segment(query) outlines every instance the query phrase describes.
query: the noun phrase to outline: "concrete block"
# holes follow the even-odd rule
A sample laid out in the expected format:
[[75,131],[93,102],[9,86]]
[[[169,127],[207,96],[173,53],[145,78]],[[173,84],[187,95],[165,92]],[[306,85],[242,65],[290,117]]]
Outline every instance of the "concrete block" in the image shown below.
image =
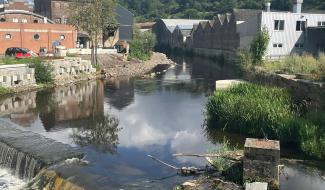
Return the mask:
[[267,183],[255,182],[253,183],[246,183],[245,186],[245,190],[266,190],[268,189],[268,185]]
[[234,79],[236,80],[220,80],[216,81],[216,90],[225,90],[230,88],[234,86],[235,85],[242,84],[240,83],[245,83],[245,81],[238,79]]

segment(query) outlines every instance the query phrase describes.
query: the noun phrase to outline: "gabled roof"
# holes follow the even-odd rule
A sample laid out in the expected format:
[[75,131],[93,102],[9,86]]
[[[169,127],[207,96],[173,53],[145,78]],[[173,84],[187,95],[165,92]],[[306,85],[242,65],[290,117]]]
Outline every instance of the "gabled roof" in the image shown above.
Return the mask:
[[234,9],[233,12],[236,21],[247,21],[250,17],[254,16],[258,16],[257,15],[262,13],[262,10],[248,9]]
[[207,21],[205,20],[197,20],[181,19],[161,19],[161,20],[165,25],[170,32],[173,32],[177,25],[181,30],[190,30],[192,29],[194,25],[198,24],[202,21]]

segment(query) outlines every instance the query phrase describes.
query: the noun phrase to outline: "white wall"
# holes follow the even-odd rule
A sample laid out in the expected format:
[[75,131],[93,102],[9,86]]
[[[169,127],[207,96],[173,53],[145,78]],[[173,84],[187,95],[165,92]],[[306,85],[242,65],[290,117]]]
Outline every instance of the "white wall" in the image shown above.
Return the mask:
[[[268,47],[267,56],[271,58],[276,58],[288,55],[292,53],[299,53],[305,49],[301,49],[295,48],[295,43],[302,43],[306,44],[306,33],[300,31],[296,31],[296,21],[307,21],[307,27],[313,26],[317,26],[319,21],[325,21],[325,14],[312,14],[302,13],[280,12],[263,12],[261,20],[261,27],[265,26],[268,30],[270,35],[270,42]],[[285,22],[284,31],[278,31],[274,30],[274,20],[284,20]],[[280,48],[274,48],[273,45],[275,43],[282,43],[284,47]]]

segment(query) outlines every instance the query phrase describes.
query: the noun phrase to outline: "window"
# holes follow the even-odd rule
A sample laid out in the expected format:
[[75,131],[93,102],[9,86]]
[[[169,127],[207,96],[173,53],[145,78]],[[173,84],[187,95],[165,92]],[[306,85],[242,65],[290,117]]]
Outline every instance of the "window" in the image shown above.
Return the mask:
[[5,34],[5,39],[12,39],[12,35],[10,34]]
[[7,20],[4,18],[0,18],[0,22],[5,22]]
[[60,40],[64,40],[65,39],[65,35],[60,35]]
[[13,18],[13,22],[18,23],[18,19],[17,18]]
[[284,20],[275,20],[274,23],[274,30],[281,31],[279,30],[284,30],[284,24],[285,24]]
[[61,18],[56,18],[55,21],[55,23],[60,24],[61,22]]
[[302,43],[298,43],[294,45],[296,46],[295,47],[300,49],[304,47],[304,44]]
[[282,48],[283,46],[283,44],[281,43],[277,43],[273,44],[273,47],[276,48]]
[[306,21],[297,21],[296,24],[296,31],[305,31],[306,27]]
[[35,34],[34,36],[34,40],[39,40],[40,39],[40,35],[39,34]]
[[325,26],[325,21],[319,21],[318,24],[318,26]]
[[22,23],[27,23],[27,19],[22,19]]
[[33,23],[39,23],[39,22],[36,18],[35,20],[34,18]]
[[63,19],[63,24],[67,24],[68,23],[68,19],[66,18]]

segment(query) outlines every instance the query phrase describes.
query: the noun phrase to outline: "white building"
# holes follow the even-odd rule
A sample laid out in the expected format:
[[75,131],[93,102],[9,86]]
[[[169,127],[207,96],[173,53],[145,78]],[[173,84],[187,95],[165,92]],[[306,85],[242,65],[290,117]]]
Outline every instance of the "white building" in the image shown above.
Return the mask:
[[305,13],[301,12],[303,0],[293,0],[294,5],[292,12],[278,12],[270,11],[271,3],[266,3],[266,10],[257,12],[249,16],[249,18],[241,19],[239,15],[237,19],[237,30],[240,35],[240,49],[249,49],[250,44],[258,32],[265,28],[269,31],[270,41],[267,51],[267,58],[278,58],[292,54],[299,54],[306,52],[315,54],[325,50],[325,14],[309,13]]

